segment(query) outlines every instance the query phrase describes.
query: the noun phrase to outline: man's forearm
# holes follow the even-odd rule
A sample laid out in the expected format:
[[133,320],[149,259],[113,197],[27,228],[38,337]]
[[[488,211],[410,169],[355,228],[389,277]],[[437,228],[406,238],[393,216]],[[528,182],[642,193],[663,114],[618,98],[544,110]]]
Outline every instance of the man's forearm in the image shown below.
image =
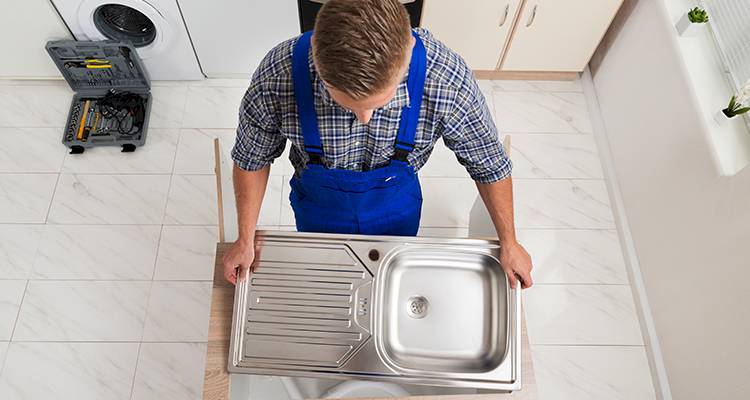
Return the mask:
[[478,190],[491,218],[497,232],[499,241],[513,243],[516,241],[514,221],[513,204],[512,178],[508,178],[489,184],[485,184],[477,183]]
[[238,215],[239,241],[252,241],[254,237],[259,214],[267,184],[270,169],[270,165],[258,171],[245,171],[234,164],[233,173],[233,179],[237,211]]

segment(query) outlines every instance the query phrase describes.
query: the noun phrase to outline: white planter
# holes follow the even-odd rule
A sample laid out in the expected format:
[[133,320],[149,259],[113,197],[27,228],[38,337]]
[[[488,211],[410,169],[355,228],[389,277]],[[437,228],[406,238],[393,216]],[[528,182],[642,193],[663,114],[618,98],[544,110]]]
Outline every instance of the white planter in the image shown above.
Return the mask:
[[724,110],[719,110],[718,112],[714,114],[714,118],[716,122],[720,125],[724,125],[733,118],[728,117],[723,111]]
[[691,22],[687,14],[683,14],[683,15],[680,19],[676,24],[676,28],[679,34],[684,37],[689,37],[696,36],[704,27],[705,23],[695,23]]

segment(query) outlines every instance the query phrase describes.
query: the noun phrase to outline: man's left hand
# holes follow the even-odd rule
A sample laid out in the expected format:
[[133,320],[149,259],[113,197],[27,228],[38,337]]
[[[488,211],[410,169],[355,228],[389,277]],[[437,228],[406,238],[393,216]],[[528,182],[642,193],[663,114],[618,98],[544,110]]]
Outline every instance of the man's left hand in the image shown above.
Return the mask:
[[533,285],[531,274],[532,266],[531,258],[522,245],[515,241],[508,243],[504,241],[501,245],[500,261],[503,268],[508,277],[511,288],[516,288],[517,282],[520,282],[521,288],[526,289]]

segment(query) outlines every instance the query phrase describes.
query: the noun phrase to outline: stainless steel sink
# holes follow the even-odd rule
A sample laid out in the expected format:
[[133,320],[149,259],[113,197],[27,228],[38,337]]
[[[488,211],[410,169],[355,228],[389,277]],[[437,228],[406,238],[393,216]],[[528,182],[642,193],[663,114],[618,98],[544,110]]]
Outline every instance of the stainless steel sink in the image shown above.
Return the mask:
[[481,240],[315,234],[264,231],[257,234],[259,249],[253,271],[248,280],[236,286],[229,366],[230,373],[242,373],[350,379],[355,378],[407,383],[506,390],[518,390],[520,386],[520,291],[510,289],[498,260],[499,248],[497,242]]
[[496,258],[489,254],[470,250],[455,250],[425,247],[404,246],[391,253],[381,266],[376,281],[375,344],[383,360],[395,369],[407,372],[419,371],[480,373],[495,369],[503,360],[507,351],[506,330],[508,293],[503,273]]

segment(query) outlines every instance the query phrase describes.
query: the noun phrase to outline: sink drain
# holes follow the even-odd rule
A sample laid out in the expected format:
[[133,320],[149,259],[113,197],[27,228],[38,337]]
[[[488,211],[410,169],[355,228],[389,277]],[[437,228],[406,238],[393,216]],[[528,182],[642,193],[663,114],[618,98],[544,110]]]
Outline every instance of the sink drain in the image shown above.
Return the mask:
[[411,296],[407,301],[407,314],[411,317],[416,319],[420,319],[425,317],[427,313],[429,304],[428,300],[422,296]]

